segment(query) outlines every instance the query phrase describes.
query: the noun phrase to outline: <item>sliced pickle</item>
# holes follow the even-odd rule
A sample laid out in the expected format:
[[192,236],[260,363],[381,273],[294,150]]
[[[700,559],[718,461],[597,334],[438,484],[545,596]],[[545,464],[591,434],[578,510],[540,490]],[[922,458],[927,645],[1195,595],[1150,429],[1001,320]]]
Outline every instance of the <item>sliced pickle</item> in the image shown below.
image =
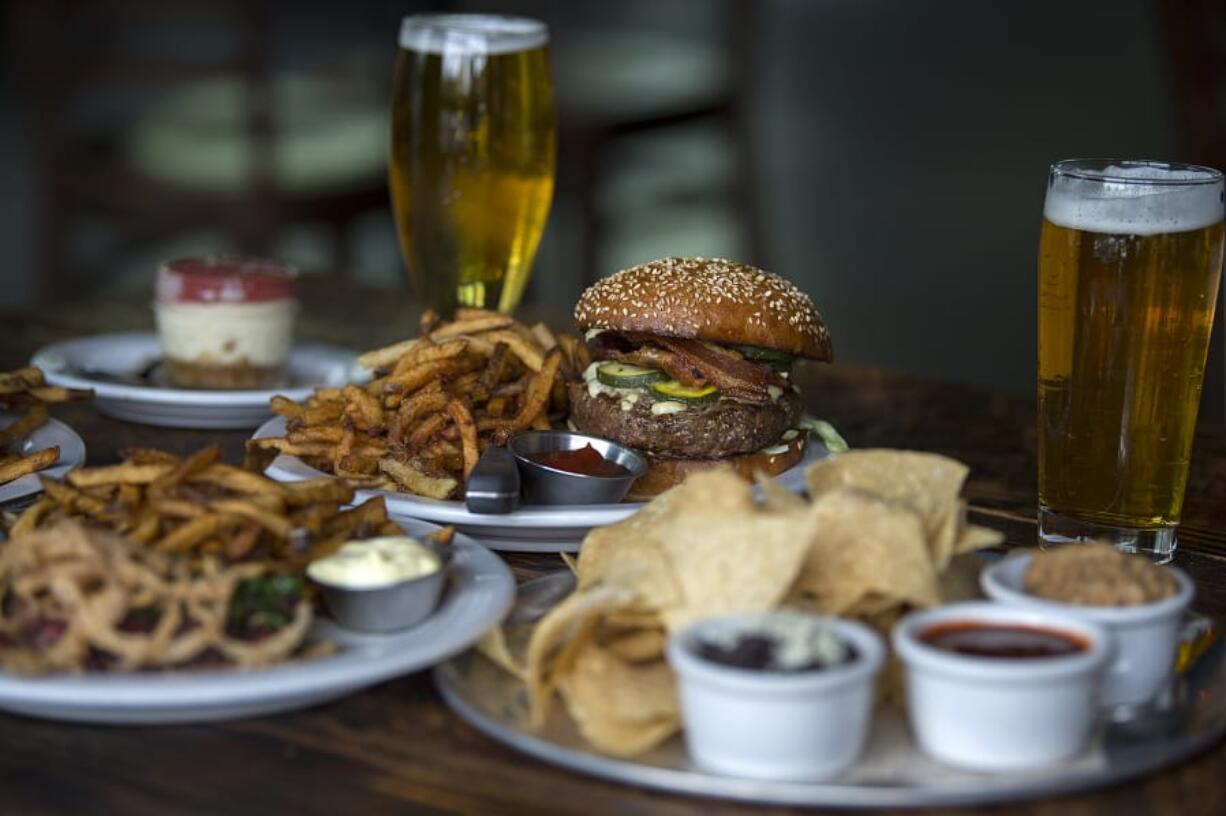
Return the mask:
[[713,386],[691,387],[686,386],[675,380],[669,380],[651,385],[652,391],[657,395],[667,399],[681,401],[691,406],[704,405],[718,400],[720,395],[718,390]]
[[598,381],[606,385],[619,388],[632,388],[644,386],[663,381],[668,379],[665,373],[655,369],[620,363],[605,363],[598,366],[596,372]]
[[770,363],[777,371],[786,373],[790,371],[795,357],[787,352],[755,346],[733,346],[745,359]]

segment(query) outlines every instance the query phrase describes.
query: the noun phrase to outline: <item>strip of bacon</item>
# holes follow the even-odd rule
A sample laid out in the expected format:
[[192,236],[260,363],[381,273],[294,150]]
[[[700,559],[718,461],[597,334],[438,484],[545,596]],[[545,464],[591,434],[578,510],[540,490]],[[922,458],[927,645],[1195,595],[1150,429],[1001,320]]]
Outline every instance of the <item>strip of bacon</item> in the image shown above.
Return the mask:
[[765,402],[770,400],[769,386],[773,384],[782,387],[786,386],[769,364],[746,360],[731,350],[721,349],[696,340],[665,337],[640,333],[607,331],[596,336],[589,344],[594,358],[658,368],[686,386],[699,387],[710,384],[727,396],[751,402]]
[[672,378],[690,387],[700,387],[706,385],[707,381],[699,370],[688,366],[673,352],[651,345],[643,345],[630,351],[609,351],[605,357],[619,362],[662,370]]
[[653,341],[675,354],[680,364],[699,373],[708,383],[714,386],[725,396],[755,402],[768,402],[770,398],[769,388],[773,372],[769,364],[754,362],[715,350],[701,341],[664,337],[652,337]]

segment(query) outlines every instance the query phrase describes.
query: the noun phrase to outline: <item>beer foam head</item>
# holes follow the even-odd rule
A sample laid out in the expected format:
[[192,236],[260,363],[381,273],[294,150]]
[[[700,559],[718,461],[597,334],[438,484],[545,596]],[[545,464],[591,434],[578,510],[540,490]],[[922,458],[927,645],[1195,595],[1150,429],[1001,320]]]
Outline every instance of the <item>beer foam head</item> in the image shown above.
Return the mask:
[[1050,222],[1069,228],[1101,233],[1145,235],[1196,230],[1224,220],[1222,175],[1207,168],[1148,162],[1063,162],[1055,166],[1049,182],[1043,216]]
[[543,22],[522,17],[484,14],[421,14],[408,16],[403,19],[399,39],[399,47],[423,53],[442,54],[505,54],[542,47],[548,43],[548,28]]

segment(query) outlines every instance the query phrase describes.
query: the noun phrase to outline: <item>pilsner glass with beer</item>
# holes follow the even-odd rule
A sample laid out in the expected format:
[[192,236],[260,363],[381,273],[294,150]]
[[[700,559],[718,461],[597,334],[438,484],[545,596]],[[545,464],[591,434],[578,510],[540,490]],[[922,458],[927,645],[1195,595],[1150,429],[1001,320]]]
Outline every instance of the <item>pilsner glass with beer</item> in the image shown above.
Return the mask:
[[429,304],[448,313],[458,305],[514,310],[526,285],[552,202],[555,166],[556,124],[548,55],[548,29],[543,23],[523,18],[464,14],[430,14],[405,17],[400,33],[392,112],[389,181],[398,235],[412,281]]
[[1223,259],[1224,214],[1222,173],[1205,167],[1138,161],[1077,160],[1055,163],[1049,176],[1041,234],[1039,263],[1038,404],[1039,530],[1044,545],[1102,537],[1124,550],[1143,553],[1162,563],[1173,557]]

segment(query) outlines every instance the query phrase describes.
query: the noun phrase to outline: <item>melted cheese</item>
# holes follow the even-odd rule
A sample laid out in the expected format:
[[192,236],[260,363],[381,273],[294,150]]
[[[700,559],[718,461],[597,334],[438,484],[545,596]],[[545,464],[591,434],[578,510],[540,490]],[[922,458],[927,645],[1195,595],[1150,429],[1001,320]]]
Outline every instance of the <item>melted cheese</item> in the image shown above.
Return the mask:
[[664,415],[676,413],[687,410],[687,406],[682,402],[674,400],[665,400],[653,403],[650,410],[653,415]]

